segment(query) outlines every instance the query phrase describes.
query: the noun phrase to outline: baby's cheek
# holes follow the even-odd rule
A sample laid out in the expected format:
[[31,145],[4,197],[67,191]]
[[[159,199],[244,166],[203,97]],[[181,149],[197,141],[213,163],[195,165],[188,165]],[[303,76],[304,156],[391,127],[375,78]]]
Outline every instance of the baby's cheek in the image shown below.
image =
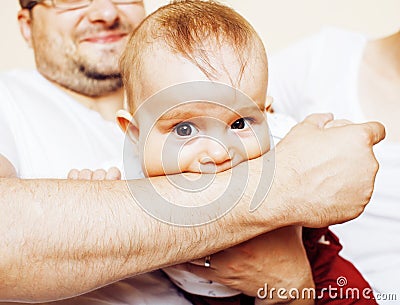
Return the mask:
[[197,149],[196,144],[190,144],[182,147],[182,149],[181,149],[176,157],[178,162],[179,170],[181,172],[187,172],[198,173],[200,172],[199,163],[198,161],[201,156],[202,152]]
[[252,159],[256,158],[260,156],[264,153],[268,151],[269,151],[269,140],[263,139],[264,140],[259,140],[259,139],[255,137],[250,137],[252,138],[244,139],[243,143],[246,151],[247,159]]
[[145,158],[142,162],[142,168],[143,172],[146,177],[153,177],[162,175],[166,175],[163,172],[162,167],[157,164],[156,163],[156,162],[146,159]]
[[162,175],[164,175],[163,169],[162,167],[161,152],[158,147],[151,145],[148,144],[143,146],[143,149],[140,153],[142,169],[144,174],[148,177],[152,177]]

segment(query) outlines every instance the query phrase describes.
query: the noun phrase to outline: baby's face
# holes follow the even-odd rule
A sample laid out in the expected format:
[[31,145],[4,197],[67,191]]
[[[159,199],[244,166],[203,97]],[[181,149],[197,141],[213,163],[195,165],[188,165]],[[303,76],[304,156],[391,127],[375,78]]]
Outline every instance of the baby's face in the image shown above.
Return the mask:
[[[212,173],[226,170],[242,162],[259,156],[270,148],[268,128],[265,115],[266,109],[266,74],[255,62],[254,67],[248,67],[242,78],[238,89],[246,94],[239,93],[234,89],[227,86],[231,81],[228,76],[221,76],[217,81],[220,87],[225,87],[229,90],[222,90],[216,89],[215,99],[207,100],[193,93],[193,97],[187,103],[179,99],[173,99],[168,95],[159,97],[156,104],[166,106],[167,110],[160,113],[154,105],[143,103],[135,114],[135,120],[139,131],[138,142],[141,153],[142,166],[146,177],[186,172],[205,173]],[[163,54],[154,57],[159,61],[161,65],[153,64],[144,68],[147,82],[144,90],[148,98],[163,89],[178,84],[197,81],[209,81],[200,69],[185,59],[175,56],[163,59]],[[229,56],[224,56],[224,64],[231,76],[239,72],[240,66],[233,61],[229,61]],[[150,67],[163,67],[165,71],[152,72]]]

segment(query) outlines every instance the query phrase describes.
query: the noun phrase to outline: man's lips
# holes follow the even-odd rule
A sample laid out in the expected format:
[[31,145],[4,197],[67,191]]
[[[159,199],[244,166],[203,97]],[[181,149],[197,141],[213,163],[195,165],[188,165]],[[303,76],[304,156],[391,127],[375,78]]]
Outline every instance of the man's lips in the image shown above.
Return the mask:
[[104,44],[116,42],[122,39],[126,36],[127,36],[127,33],[113,33],[111,34],[101,34],[93,36],[83,38],[82,40],[81,38],[81,42],[86,42],[93,43]]

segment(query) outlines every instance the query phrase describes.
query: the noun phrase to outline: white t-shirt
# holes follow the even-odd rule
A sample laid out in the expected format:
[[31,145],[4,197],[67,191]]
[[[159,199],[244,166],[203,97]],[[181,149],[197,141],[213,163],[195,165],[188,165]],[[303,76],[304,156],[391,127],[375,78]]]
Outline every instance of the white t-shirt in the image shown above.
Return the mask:
[[[92,169],[107,168],[114,166],[121,168],[124,136],[115,122],[107,122],[96,112],[86,108],[77,102],[64,92],[52,84],[35,71],[15,71],[0,74],[0,151],[15,167],[20,178],[66,178],[70,169],[75,168],[81,169],[86,168]],[[53,304],[66,305],[116,305],[131,304],[137,305],[172,304],[186,305],[191,304],[180,295],[172,284],[160,271],[156,271],[118,282],[83,296],[64,301],[57,302]],[[139,161],[130,166],[136,166],[140,172]]]
[[[359,34],[332,28],[328,28],[305,40],[296,44],[270,59],[269,76],[269,95],[274,97],[274,109],[279,112],[287,113],[298,120],[302,120],[306,115],[316,112],[333,112],[336,118],[345,118],[356,122],[365,121],[358,99],[358,73],[367,38]],[[400,144],[384,141],[373,147],[380,165],[375,185],[375,190],[370,203],[361,217],[353,221],[332,228],[339,236],[344,247],[342,254],[353,262],[378,293],[397,293],[397,301],[400,297]]]
[[0,74],[0,152],[7,157],[16,168],[19,178],[65,178],[70,169],[76,168],[80,169],[87,168],[93,169],[114,166],[121,167],[121,148],[123,144],[124,135],[119,129],[116,123],[104,120],[98,113],[87,108],[80,104],[64,92],[49,82],[38,73],[33,71],[15,71]]

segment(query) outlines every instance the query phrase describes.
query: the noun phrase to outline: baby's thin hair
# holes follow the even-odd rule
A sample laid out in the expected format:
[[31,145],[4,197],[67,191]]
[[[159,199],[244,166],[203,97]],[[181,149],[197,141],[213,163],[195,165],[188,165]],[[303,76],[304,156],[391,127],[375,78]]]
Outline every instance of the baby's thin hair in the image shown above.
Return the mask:
[[218,54],[222,47],[230,47],[241,65],[239,75],[235,77],[228,74],[232,84],[238,86],[247,64],[249,57],[255,56],[266,61],[265,49],[259,37],[253,28],[244,18],[231,8],[215,1],[195,0],[177,0],[160,8],[145,19],[132,34],[123,53],[120,63],[121,72],[126,91],[129,106],[132,107],[140,94],[141,70],[146,55],[156,47],[165,47],[173,54],[177,54],[187,59],[199,68],[211,81],[227,71],[223,65],[217,69],[213,64],[212,58]]

